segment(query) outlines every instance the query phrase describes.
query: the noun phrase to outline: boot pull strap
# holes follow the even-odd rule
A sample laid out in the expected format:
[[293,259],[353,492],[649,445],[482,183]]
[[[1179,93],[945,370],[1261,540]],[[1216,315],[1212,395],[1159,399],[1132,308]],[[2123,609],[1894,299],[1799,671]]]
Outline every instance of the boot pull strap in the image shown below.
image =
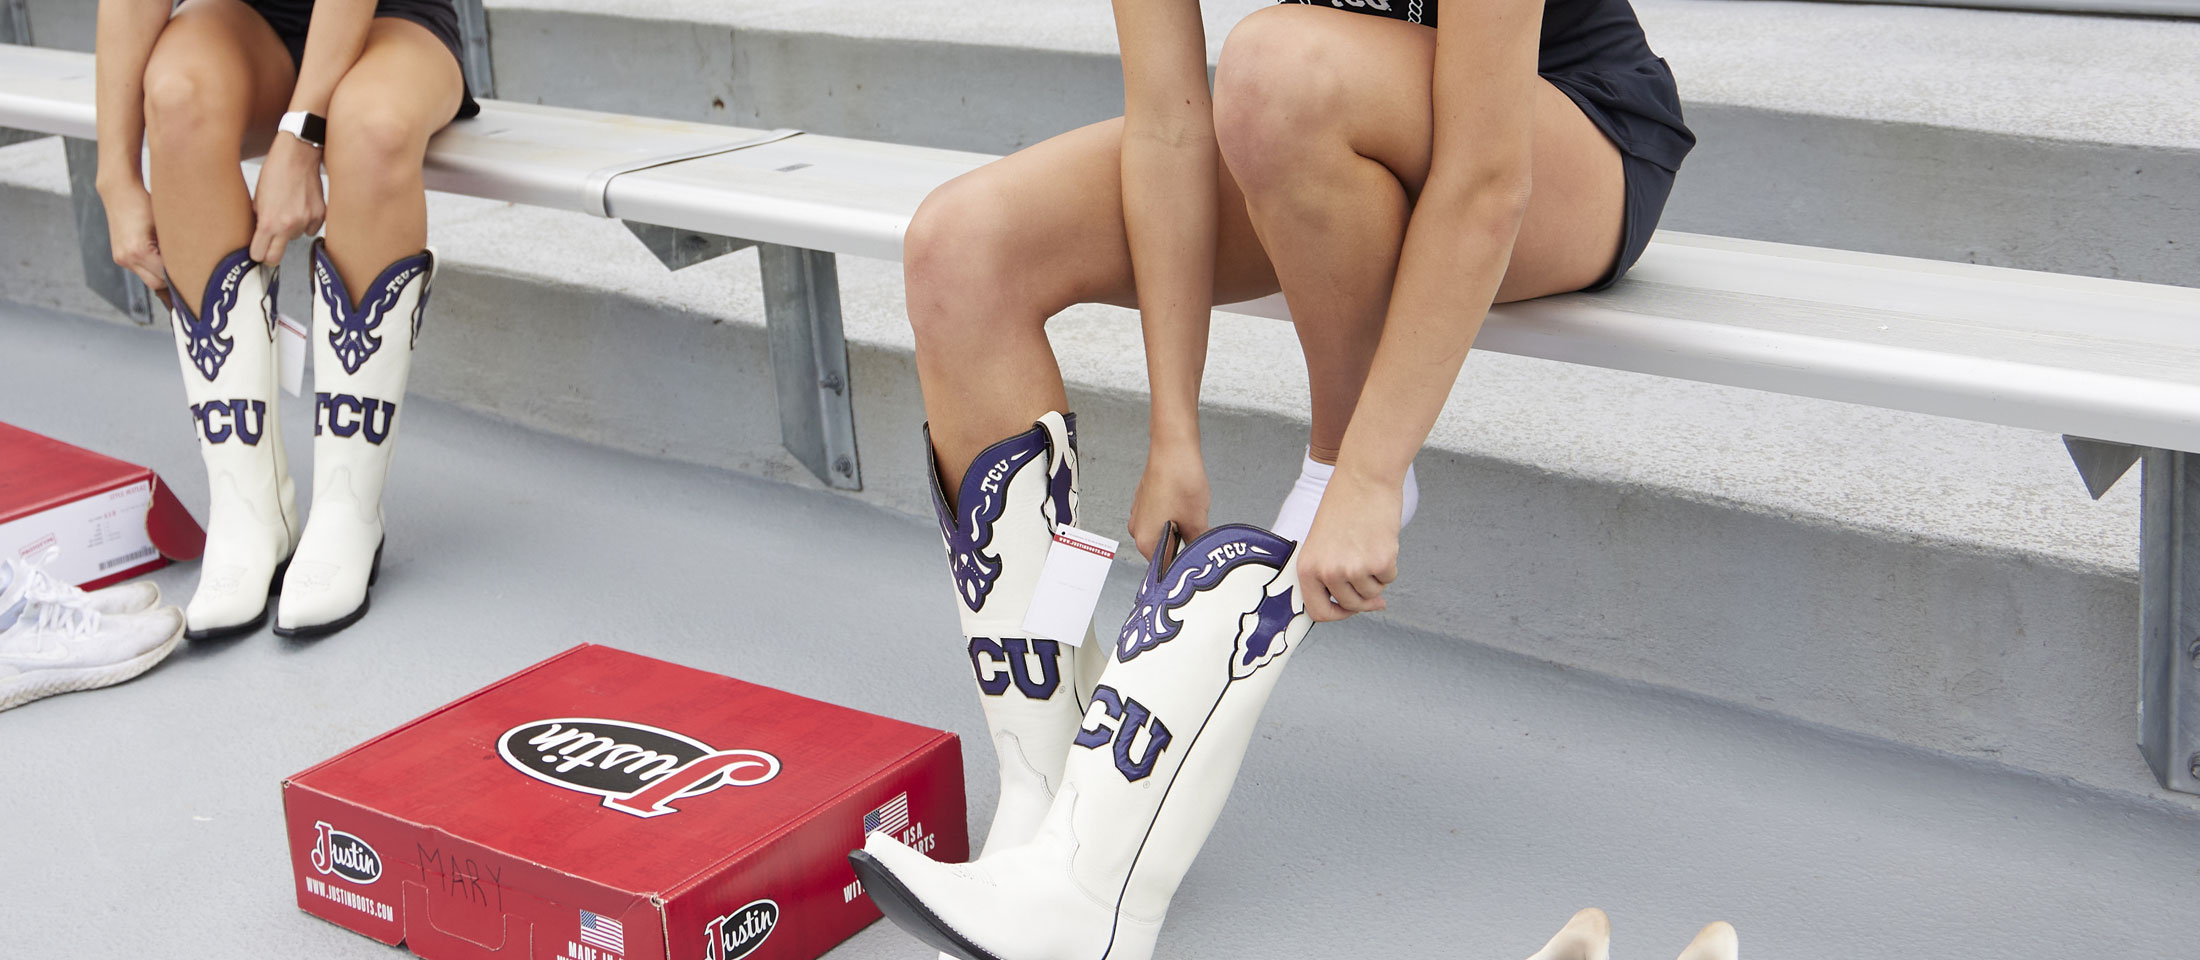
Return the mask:
[[1049,476],[1062,468],[1064,462],[1070,454],[1070,442],[1067,422],[1061,412],[1049,410],[1035,422],[1045,429],[1048,435],[1050,461],[1048,470]]

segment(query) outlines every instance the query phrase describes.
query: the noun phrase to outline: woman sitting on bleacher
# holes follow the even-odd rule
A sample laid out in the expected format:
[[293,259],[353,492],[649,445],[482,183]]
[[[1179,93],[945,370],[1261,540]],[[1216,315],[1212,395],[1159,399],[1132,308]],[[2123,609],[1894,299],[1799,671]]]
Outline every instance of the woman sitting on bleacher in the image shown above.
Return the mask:
[[[1650,50],[1627,0],[1458,0],[1438,27],[1437,0],[1355,0],[1274,6],[1245,18],[1228,37],[1210,93],[1201,5],[1190,0],[1114,0],[1126,93],[1124,117],[1065,133],[950,182],[929,197],[906,231],[905,272],[939,513],[975,677],[1000,760],[1001,798],[982,858],[968,866],[941,866],[879,834],[850,856],[870,895],[894,921],[943,951],[972,960],[1141,960],[1150,955],[1171,896],[1220,812],[1268,692],[1310,623],[1380,609],[1397,569],[1399,531],[1414,509],[1413,459],[1441,410],[1490,304],[1610,285],[1642,254],[1692,137],[1683,122],[1671,72]],[[1150,443],[1129,526],[1151,569],[1115,643],[1033,635],[1024,614],[1050,596],[1039,571],[1079,508],[1074,422],[1044,324],[1065,306],[1096,301],[1140,308],[1151,384]],[[1294,317],[1311,384],[1311,428],[1300,476],[1270,530],[1209,524],[1198,406],[1211,307],[1282,290]]]
[[[428,249],[422,167],[429,136],[454,119],[478,112],[461,75],[456,13],[445,0],[102,0],[98,28],[99,192],[105,203],[116,262],[132,270],[169,304],[188,402],[212,491],[199,587],[187,610],[188,637],[203,639],[251,632],[266,622],[271,595],[281,594],[275,633],[305,636],[335,632],[362,617],[383,549],[382,495],[399,425],[399,411],[436,264]],[[314,474],[311,522],[300,530],[277,412],[276,272],[289,242],[322,229],[312,246]],[[248,192],[240,161],[265,150],[255,189]],[[140,170],[141,145],[149,148],[150,170]]]

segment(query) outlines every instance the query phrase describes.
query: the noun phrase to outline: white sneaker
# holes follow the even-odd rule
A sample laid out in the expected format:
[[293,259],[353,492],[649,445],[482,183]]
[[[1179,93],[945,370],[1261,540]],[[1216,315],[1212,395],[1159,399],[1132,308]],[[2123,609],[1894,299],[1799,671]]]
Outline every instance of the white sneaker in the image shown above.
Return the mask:
[[140,612],[103,614],[87,603],[58,603],[31,599],[31,578],[18,572],[12,583],[0,591],[0,711],[44,697],[113,685],[144,673],[171,653],[183,636],[184,618],[174,606],[158,606]]
[[50,549],[40,555],[26,560],[11,556],[0,557],[0,591],[4,591],[21,579],[27,585],[24,594],[33,602],[58,603],[83,606],[102,614],[142,613],[159,603],[161,594],[157,585],[149,581],[137,581],[116,585],[97,591],[87,592],[51,576],[45,569],[59,551]]

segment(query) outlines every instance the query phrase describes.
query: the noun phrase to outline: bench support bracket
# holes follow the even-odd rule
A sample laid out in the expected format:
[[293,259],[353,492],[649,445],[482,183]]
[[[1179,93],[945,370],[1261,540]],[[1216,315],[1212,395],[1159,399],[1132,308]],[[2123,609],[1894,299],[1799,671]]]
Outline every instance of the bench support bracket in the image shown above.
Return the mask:
[[758,244],[770,346],[784,446],[830,488],[861,490],[847,356],[838,293],[836,261],[832,253],[771,244]]
[[669,270],[679,270],[753,246],[758,248],[769,342],[784,447],[823,482],[834,489],[861,490],[861,476],[856,444],[849,373],[838,292],[836,260],[834,254],[631,221],[621,222]]
[[753,241],[631,221],[621,221],[636,238],[669,270],[675,271],[753,246]]
[[2141,686],[2139,708],[2139,745],[2161,785],[2181,793],[2200,794],[2200,454],[2154,449],[2145,452],[2143,469],[2141,581]]
[[97,145],[95,141],[64,137],[64,144],[81,261],[87,286],[138,324],[151,325],[161,318],[154,299],[145,285],[134,273],[114,263],[105,209],[96,189]]
[[2144,452],[2144,448],[2128,444],[2064,435],[2063,441],[2091,496],[2097,501],[2123,477]]

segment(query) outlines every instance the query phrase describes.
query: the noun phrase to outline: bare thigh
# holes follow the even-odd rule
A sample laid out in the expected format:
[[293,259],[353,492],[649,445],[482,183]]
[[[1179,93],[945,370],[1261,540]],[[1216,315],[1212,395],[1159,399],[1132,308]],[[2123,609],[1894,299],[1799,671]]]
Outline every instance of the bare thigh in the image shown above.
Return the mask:
[[[1283,4],[1258,11],[1241,22],[1225,46],[1217,87],[1217,114],[1237,122],[1236,145],[1256,157],[1311,157],[1357,154],[1384,166],[1411,199],[1418,196],[1430,173],[1435,132],[1431,87],[1436,55],[1436,30],[1407,22],[1309,5]],[[1619,254],[1625,203],[1624,173],[1618,149],[1569,97],[1545,80],[1533,85],[1532,192],[1497,299],[1502,302],[1579,289],[1602,279]],[[1246,181],[1288,191],[1293,170],[1266,167]],[[1313,142],[1323,137],[1337,145],[1326,150]]]
[[287,51],[265,20],[239,0],[190,0],[176,12],[157,39],[143,74],[146,139],[151,155],[149,176],[159,249],[167,275],[189,298],[197,296],[219,258],[249,243],[254,223],[250,197],[238,164],[243,156],[264,151],[290,95],[295,73]]
[[191,107],[188,119],[230,129],[239,122],[238,158],[263,154],[287,105],[296,78],[295,67],[280,38],[261,16],[242,0],[187,0],[178,7],[157,40],[145,70],[145,87],[150,105],[166,98],[170,107]]
[[[929,196],[911,227],[916,234],[949,234],[935,251],[913,236],[911,255],[959,256],[972,218],[981,217],[995,226],[976,231],[1001,253],[1014,256],[1014,268],[997,271],[1005,300],[1040,311],[1039,319],[1077,302],[1100,302],[1135,305],[1130,253],[1124,221],[1120,171],[1123,120],[1117,117],[1060,134],[959,177]],[[1277,290],[1275,275],[1246,215],[1244,199],[1235,182],[1218,161],[1218,233],[1214,278],[1216,303],[1256,298]],[[912,275],[923,275],[926,265],[918,261]]]
[[373,20],[360,56],[342,78],[331,98],[327,147],[323,159],[328,181],[327,253],[354,296],[367,296],[366,286],[383,267],[426,246],[427,218],[422,172],[426,146],[432,134],[450,122],[463,98],[463,79],[454,55],[431,31],[410,20],[382,16]]
[[[1121,119],[1071,130],[958,179],[956,190],[985,195],[1017,223],[1014,245],[1024,262],[1016,280],[1029,302],[1054,310],[1082,301],[1134,306],[1136,294],[1122,212],[1120,163]],[[1624,214],[1624,176],[1618,150],[1566,94],[1544,81],[1535,87],[1534,187],[1497,300],[1505,302],[1576,290],[1594,283],[1609,271],[1619,252]],[[1281,7],[1276,10],[1328,14],[1322,28],[1336,32],[1329,53],[1348,58],[1336,73],[1352,79],[1348,97],[1359,106],[1348,134],[1354,149],[1386,166],[1413,196],[1428,178],[1434,131],[1428,84],[1434,65],[1434,30],[1389,19],[1310,8]],[[1225,165],[1218,164],[1218,224],[1214,303],[1232,303],[1264,296],[1280,289],[1274,270],[1246,213],[1243,190]]]

